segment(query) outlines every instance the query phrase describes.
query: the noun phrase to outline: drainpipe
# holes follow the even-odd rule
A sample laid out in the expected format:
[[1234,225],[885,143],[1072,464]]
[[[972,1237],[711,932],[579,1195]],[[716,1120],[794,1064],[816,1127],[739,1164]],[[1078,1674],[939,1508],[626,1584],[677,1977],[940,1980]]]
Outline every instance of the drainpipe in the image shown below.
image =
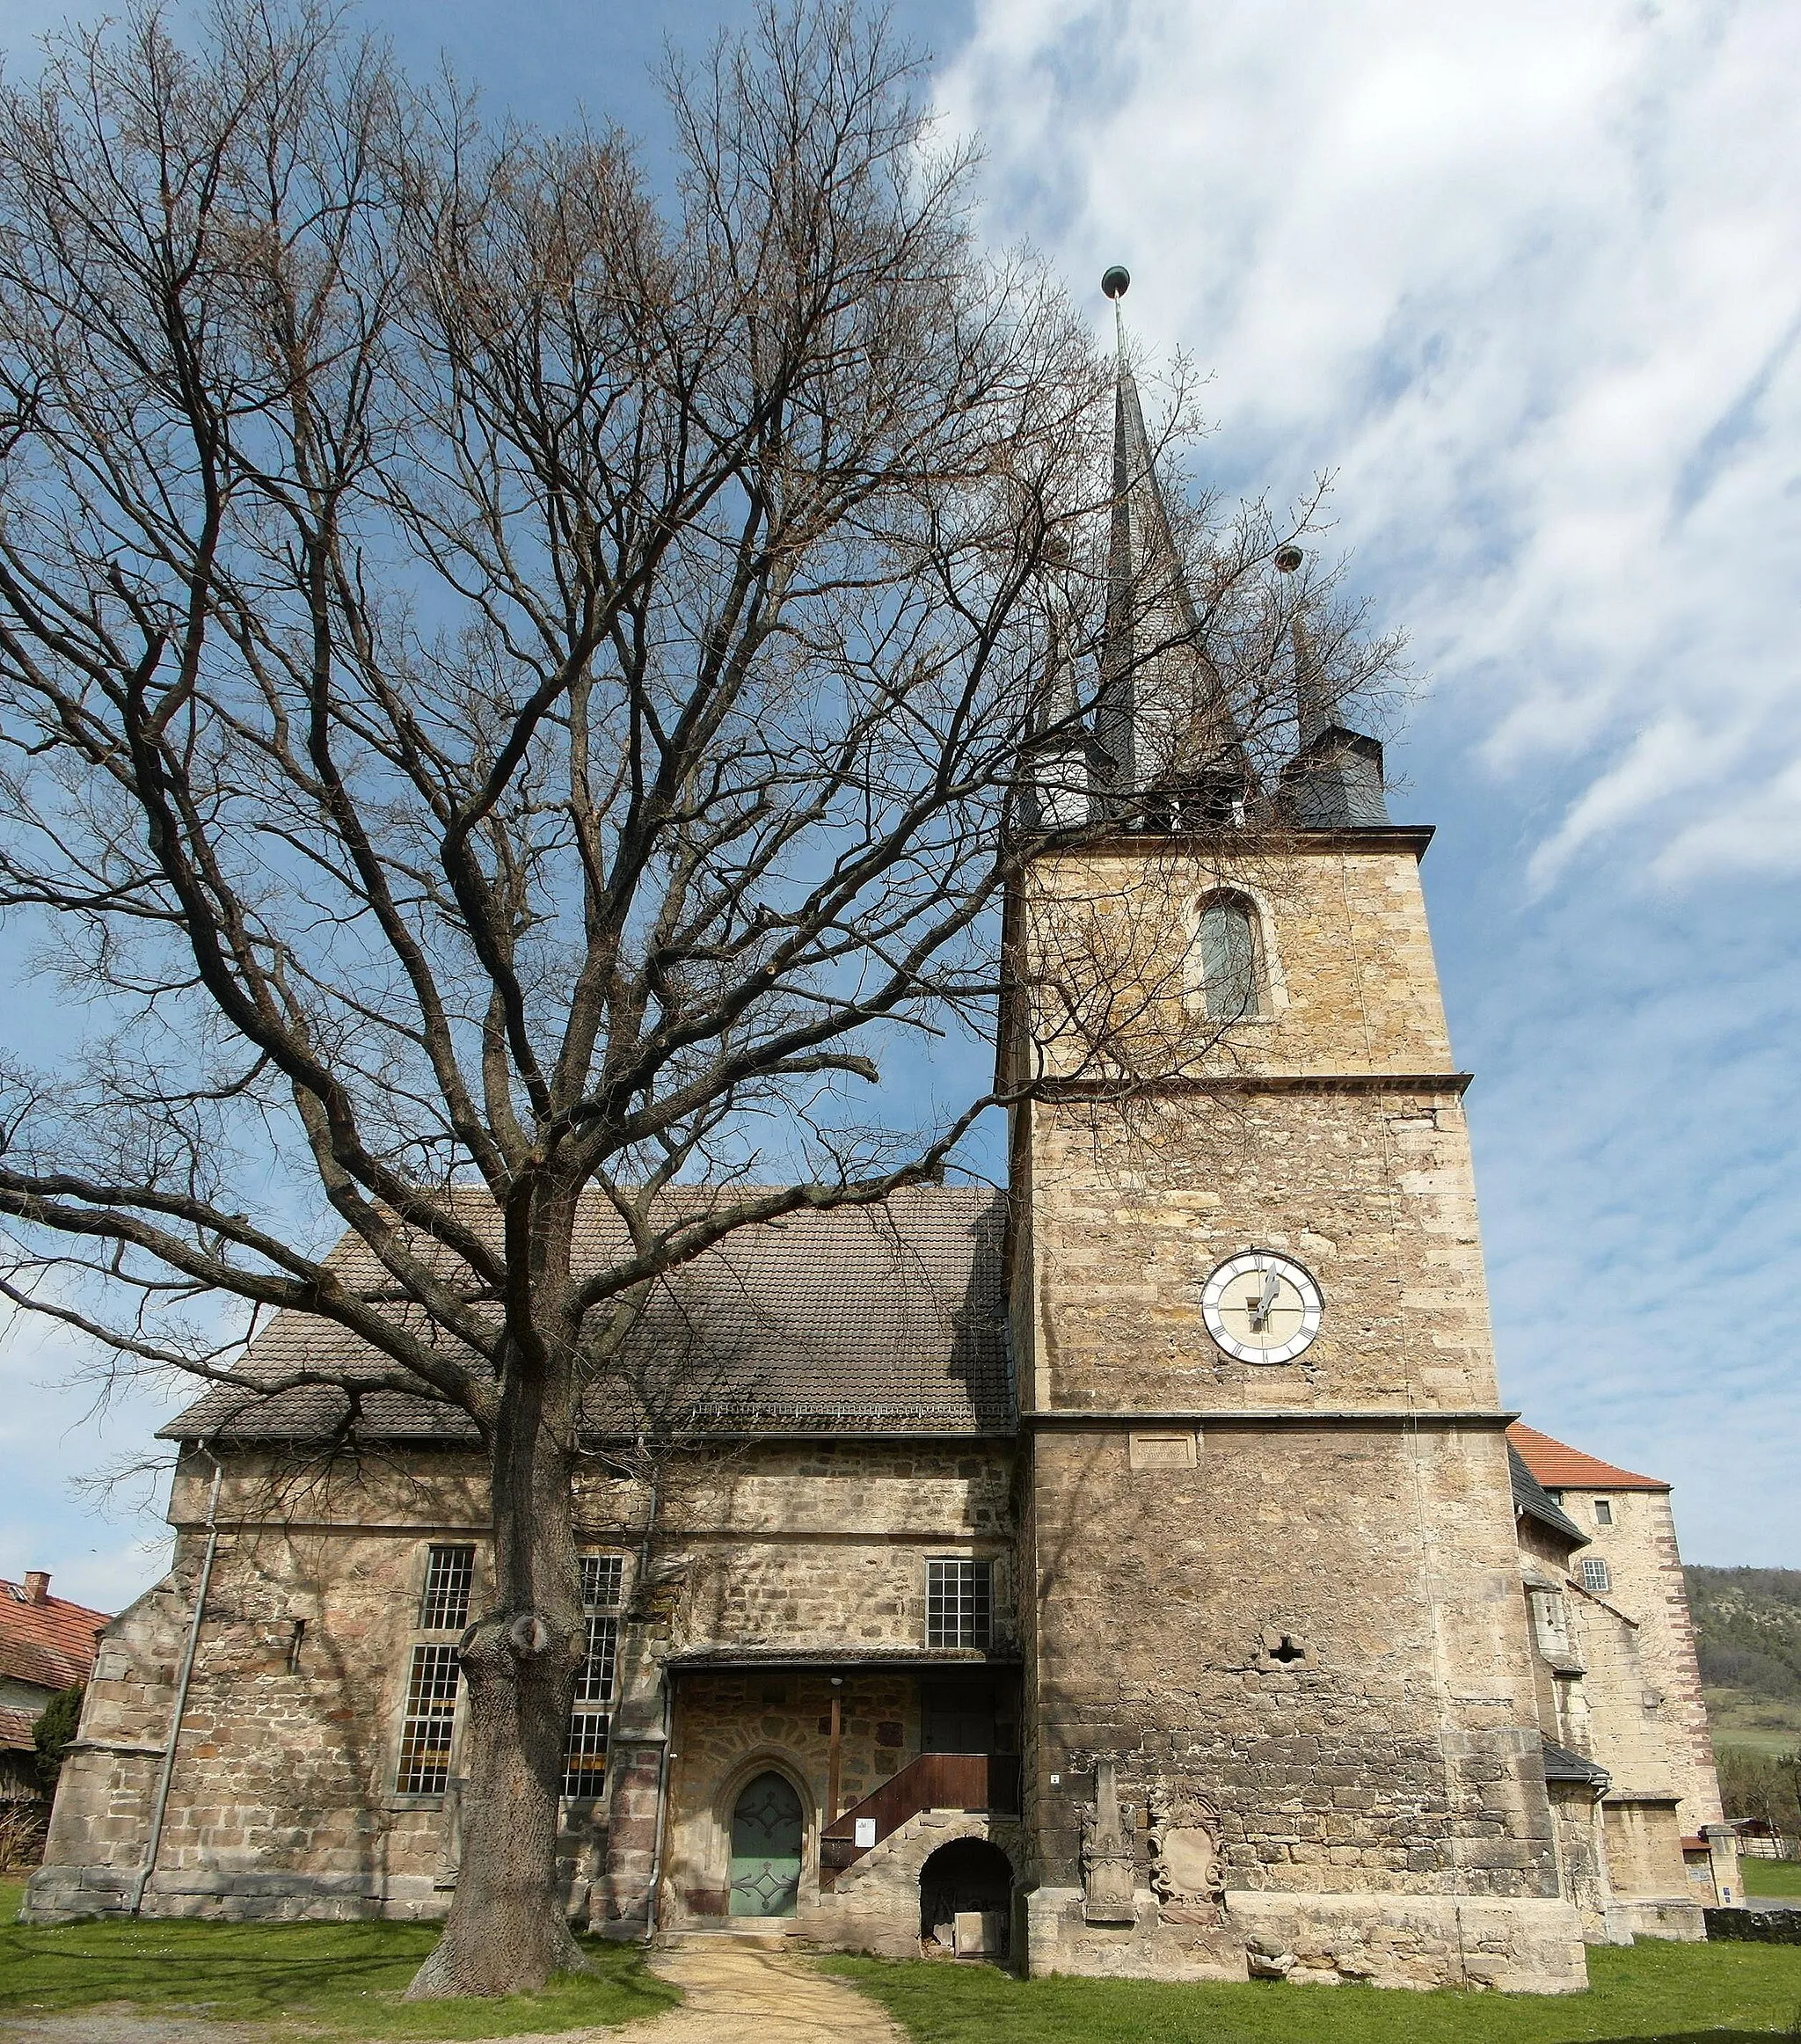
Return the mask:
[[650,1945],[657,1935],[658,1910],[663,1851],[673,1716],[673,1683],[666,1664],[660,1675],[662,1690],[662,1732],[653,1854],[645,1943]]
[[128,1915],[138,1917],[148,1882],[155,1870],[160,1847],[177,1749],[218,1542],[216,1510],[223,1468],[209,1446],[203,1449],[214,1464],[206,1521],[208,1538],[164,1755],[143,1860],[134,1884]]

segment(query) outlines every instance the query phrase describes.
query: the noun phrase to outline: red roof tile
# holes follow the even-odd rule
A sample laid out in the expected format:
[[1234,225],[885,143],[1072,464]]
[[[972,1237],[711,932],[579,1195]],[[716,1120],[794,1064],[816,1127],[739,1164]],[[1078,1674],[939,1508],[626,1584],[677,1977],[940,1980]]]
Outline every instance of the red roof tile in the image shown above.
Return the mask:
[[0,1751],[33,1751],[36,1748],[32,1729],[37,1714],[28,1710],[0,1706]]
[[1516,1420],[1508,1429],[1508,1437],[1540,1485],[1550,1491],[1571,1489],[1668,1491],[1671,1486],[1664,1480],[1630,1471],[1590,1456]]
[[53,1691],[87,1682],[95,1656],[95,1632],[111,1616],[49,1595],[40,1602],[29,1602],[24,1587],[0,1578],[0,1676]]

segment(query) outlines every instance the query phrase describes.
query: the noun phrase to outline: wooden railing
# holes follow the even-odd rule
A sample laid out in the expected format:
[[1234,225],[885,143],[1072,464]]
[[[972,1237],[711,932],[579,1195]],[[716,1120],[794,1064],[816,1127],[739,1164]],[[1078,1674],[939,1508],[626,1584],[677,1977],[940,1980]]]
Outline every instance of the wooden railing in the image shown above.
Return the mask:
[[[949,1808],[1017,1814],[1019,1763],[1016,1756],[930,1752],[920,1755],[867,1797],[826,1826],[821,1839],[821,1866],[827,1870],[844,1868],[921,1811]],[[873,1824],[873,1836],[865,1828],[864,1843],[857,1843],[857,1821]]]

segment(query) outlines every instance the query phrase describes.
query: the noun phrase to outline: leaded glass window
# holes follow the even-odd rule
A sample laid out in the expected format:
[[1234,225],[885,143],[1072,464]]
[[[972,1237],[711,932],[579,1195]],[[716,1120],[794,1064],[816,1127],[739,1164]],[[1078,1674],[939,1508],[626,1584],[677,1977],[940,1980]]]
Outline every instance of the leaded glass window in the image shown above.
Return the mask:
[[432,1545],[429,1551],[417,1629],[423,1632],[463,1631],[467,1624],[472,1586],[475,1549],[470,1545]]
[[928,1561],[927,1594],[927,1644],[930,1646],[986,1649],[990,1643],[992,1626],[992,1564],[985,1559],[936,1559]]
[[580,1558],[585,1631],[584,1656],[577,1673],[565,1746],[561,1793],[569,1799],[598,1798],[603,1788],[616,1658],[617,1610],[623,1590],[623,1558],[617,1555],[586,1555]]

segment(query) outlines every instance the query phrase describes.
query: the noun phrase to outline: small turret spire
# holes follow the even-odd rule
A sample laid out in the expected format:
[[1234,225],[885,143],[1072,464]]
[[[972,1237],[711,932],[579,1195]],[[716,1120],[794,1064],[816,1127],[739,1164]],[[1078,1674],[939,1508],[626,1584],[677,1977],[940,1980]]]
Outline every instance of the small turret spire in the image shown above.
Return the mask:
[[[1382,747],[1374,738],[1349,730],[1343,724],[1306,628],[1304,601],[1296,600],[1291,624],[1298,737],[1298,752],[1282,769],[1280,808],[1289,821],[1304,829],[1382,827],[1389,822],[1383,785]],[[1302,568],[1305,558],[1300,547],[1288,542],[1273,555],[1273,566],[1286,578]]]
[[[1294,674],[1295,703],[1300,747],[1304,749],[1323,735],[1333,724],[1332,705],[1312,647],[1307,626],[1304,602],[1295,602],[1290,628]],[[1286,577],[1294,575],[1303,565],[1304,556],[1301,548],[1290,543],[1279,548],[1273,557],[1273,566]]]

